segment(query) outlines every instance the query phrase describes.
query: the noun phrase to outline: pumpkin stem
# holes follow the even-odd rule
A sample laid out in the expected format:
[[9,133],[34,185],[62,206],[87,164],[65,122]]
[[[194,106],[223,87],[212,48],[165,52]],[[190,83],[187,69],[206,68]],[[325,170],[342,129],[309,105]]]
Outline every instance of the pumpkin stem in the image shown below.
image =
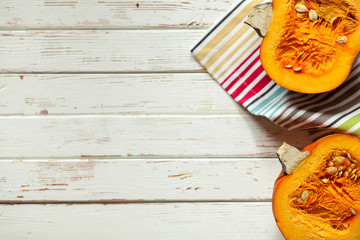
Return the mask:
[[307,151],[303,152],[299,150],[295,147],[290,145],[285,142],[279,147],[279,148],[276,153],[277,153],[278,158],[282,166],[282,170],[285,175],[291,174],[310,154],[311,153]]
[[257,33],[260,37],[265,37],[267,33],[273,14],[273,7],[271,2],[266,2],[268,3],[264,3],[254,6],[253,8],[248,16],[247,20],[243,23],[247,24],[253,28]]

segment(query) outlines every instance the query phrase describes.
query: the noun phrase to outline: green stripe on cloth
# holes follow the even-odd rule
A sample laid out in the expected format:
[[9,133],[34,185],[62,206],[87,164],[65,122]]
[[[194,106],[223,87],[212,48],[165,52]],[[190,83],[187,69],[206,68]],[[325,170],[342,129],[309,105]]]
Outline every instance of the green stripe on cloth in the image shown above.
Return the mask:
[[[346,121],[338,127],[341,130],[345,131],[349,131],[349,130],[360,122],[360,114],[358,114],[354,116],[353,117]],[[355,135],[360,135],[360,128],[359,128],[352,132]]]

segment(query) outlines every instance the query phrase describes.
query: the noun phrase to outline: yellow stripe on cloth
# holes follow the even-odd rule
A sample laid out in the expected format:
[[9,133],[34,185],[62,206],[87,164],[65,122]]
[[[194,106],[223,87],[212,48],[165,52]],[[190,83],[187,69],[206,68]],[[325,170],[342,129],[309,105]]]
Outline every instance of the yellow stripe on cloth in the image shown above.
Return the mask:
[[[249,28],[248,26],[244,24],[226,43],[217,50],[217,53],[212,56],[204,63],[203,62],[203,66],[207,69],[215,63],[222,55],[224,53],[230,48],[231,48],[238,39],[245,34],[246,31],[250,29]],[[242,45],[246,44],[245,43],[244,40],[241,44]]]
[[[235,54],[239,52],[239,51],[244,45],[250,41],[250,39],[257,35],[255,31],[252,31],[235,49],[214,68],[215,69],[211,71],[210,74],[214,76],[220,68],[221,69],[225,64],[230,64],[227,67],[228,70],[236,61],[234,61],[230,62],[230,60]],[[247,51],[250,48],[257,42],[255,41],[253,41],[246,49],[245,51],[242,51],[240,55],[237,59],[241,58]]]
[[[246,6],[236,15],[232,18],[226,26],[225,26],[213,37],[211,39],[195,56],[196,59],[200,62],[224,39],[227,34],[231,32],[237,25],[243,21],[245,17],[249,14],[250,10],[256,5],[264,1],[262,0],[256,0],[252,1]],[[212,63],[216,61],[217,58],[218,60],[218,54],[214,54],[216,55],[214,56],[209,59]],[[227,43],[226,48],[230,47]],[[207,65],[211,65],[210,61]],[[242,30],[246,32],[246,29]],[[207,68],[206,65],[205,68]]]

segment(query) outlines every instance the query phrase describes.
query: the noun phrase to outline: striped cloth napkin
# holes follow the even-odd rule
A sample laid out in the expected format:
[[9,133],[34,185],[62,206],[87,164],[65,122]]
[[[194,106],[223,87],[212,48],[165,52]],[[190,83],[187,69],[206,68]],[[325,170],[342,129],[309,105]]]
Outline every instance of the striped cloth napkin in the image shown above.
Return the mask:
[[243,0],[214,26],[208,32],[196,45],[191,51],[195,58],[228,93],[233,99],[245,107],[252,114],[266,117],[275,123],[289,130],[318,129],[323,128],[337,130],[355,135],[360,137],[360,60],[354,63],[352,71],[345,82],[335,90],[319,94],[303,94],[290,91],[274,83],[266,74],[260,63],[259,54],[259,49],[262,39],[244,22],[252,7],[263,2],[263,0]]

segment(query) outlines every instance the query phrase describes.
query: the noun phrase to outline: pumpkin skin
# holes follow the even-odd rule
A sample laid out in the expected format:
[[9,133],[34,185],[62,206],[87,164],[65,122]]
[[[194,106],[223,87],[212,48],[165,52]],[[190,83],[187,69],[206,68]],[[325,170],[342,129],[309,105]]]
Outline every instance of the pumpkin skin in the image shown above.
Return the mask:
[[[273,0],[273,16],[267,34],[263,40],[260,49],[260,59],[263,67],[267,74],[278,84],[290,90],[303,93],[319,93],[328,91],[336,88],[344,81],[349,74],[356,55],[360,50],[360,0]],[[309,10],[304,13],[300,13],[294,8],[298,4],[302,4]],[[309,18],[310,9],[314,11],[318,14],[318,20],[314,21]],[[345,38],[346,36],[346,42],[341,43],[341,39]]]
[[[311,154],[289,175],[284,175],[282,172],[275,183],[273,195],[273,211],[276,222],[283,236],[288,240],[360,240],[360,172],[360,139],[354,136],[342,135],[331,135],[321,139],[303,149]],[[336,174],[328,172],[330,161],[337,162],[338,159],[343,159],[342,164],[336,164],[332,166],[338,168],[343,167],[342,174],[338,170]],[[351,173],[347,175],[345,172],[351,172],[357,168],[354,178]]]

